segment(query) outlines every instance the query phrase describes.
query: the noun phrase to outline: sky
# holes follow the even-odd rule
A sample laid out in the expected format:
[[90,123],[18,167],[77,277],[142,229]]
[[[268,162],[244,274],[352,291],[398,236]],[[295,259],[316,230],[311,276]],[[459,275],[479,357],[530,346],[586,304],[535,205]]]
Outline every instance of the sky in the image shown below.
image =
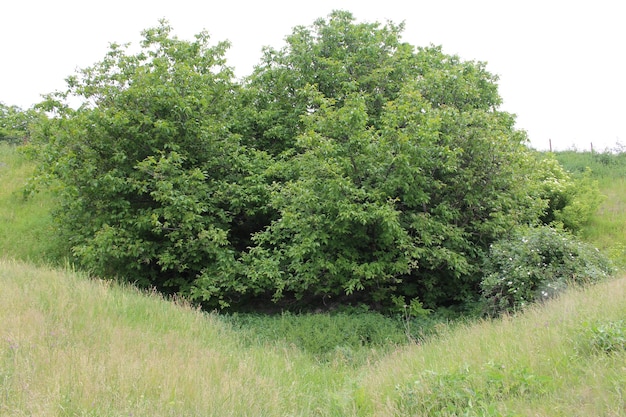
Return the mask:
[[0,9],[0,103],[27,108],[40,101],[41,95],[65,88],[65,79],[76,71],[100,61],[105,55],[111,42],[138,44],[143,29],[156,26],[161,18],[167,19],[179,38],[192,40],[194,35],[206,29],[214,42],[229,40],[232,44],[226,58],[238,77],[248,75],[260,60],[262,48],[267,45],[279,49],[296,25],[309,25],[336,9],[351,11],[358,22],[405,23],[402,40],[416,46],[441,45],[445,53],[459,55],[462,59],[486,62],[488,71],[499,76],[499,90],[504,102],[501,109],[517,115],[516,127],[528,132],[531,147],[542,150],[551,149],[603,150],[626,144],[626,5],[620,0],[565,1],[561,0],[378,0],[317,0],[304,2],[280,0],[251,1],[247,0],[106,0],[3,0]]

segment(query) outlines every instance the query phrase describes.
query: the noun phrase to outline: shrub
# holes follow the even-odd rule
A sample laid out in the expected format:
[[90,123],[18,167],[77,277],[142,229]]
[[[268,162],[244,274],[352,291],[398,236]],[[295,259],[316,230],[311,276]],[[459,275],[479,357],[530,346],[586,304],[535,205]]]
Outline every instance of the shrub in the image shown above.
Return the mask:
[[[479,267],[491,243],[519,224],[536,223],[547,208],[561,211],[562,184],[557,171],[546,165],[545,179],[537,175],[525,133],[515,129],[515,116],[500,110],[496,79],[483,64],[444,54],[440,47],[416,48],[400,40],[402,25],[357,24],[351,13],[338,11],[308,27],[297,27],[282,50],[267,49],[260,65],[244,83],[236,82],[224,58],[228,42],[211,45],[208,33],[199,33],[192,42],[178,40],[167,23],[144,31],[139,53],[132,54],[127,46],[113,44],[103,60],[67,78],[68,90],[50,95],[39,107],[55,115],[33,133],[33,148],[41,150],[41,176],[58,180],[61,204],[56,214],[78,263],[101,277],[115,277],[144,286],[190,297],[207,308],[237,308],[256,300],[307,303],[313,308],[328,299],[386,309],[400,296],[428,309],[456,306],[477,298],[480,281]],[[76,99],[83,104],[77,110],[69,104]]]
[[481,284],[486,310],[490,314],[514,311],[529,303],[555,296],[573,282],[577,284],[597,281],[608,276],[614,270],[606,257],[596,249],[578,240],[573,236],[561,230],[545,226],[540,227],[525,227],[515,230],[510,236],[492,244],[484,265],[484,278]]
[[19,144],[29,141],[31,125],[46,117],[43,113],[33,109],[23,110],[17,106],[8,106],[0,101],[0,142],[12,144]]
[[535,168],[536,184],[535,196],[546,202],[546,206],[540,219],[543,224],[562,227],[573,233],[579,232],[590,220],[602,202],[603,198],[599,190],[598,180],[593,179],[591,168],[586,168],[579,174],[574,177],[566,170],[552,154],[538,156]]

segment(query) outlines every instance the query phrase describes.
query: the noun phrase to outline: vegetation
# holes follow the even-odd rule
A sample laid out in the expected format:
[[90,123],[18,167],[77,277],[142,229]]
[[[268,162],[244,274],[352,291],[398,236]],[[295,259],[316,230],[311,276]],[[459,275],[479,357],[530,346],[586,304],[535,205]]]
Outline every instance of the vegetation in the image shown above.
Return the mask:
[[34,109],[24,110],[16,106],[8,106],[0,101],[0,143],[6,143],[13,144],[24,143],[28,141],[30,136],[31,126],[39,121],[41,121],[46,117],[42,113]]
[[28,178],[32,176],[35,167],[33,163],[13,145],[0,142],[0,203],[0,254],[38,264],[63,264],[68,255],[66,244],[58,238],[56,228],[51,214],[57,203],[52,190],[46,189],[25,199],[24,191],[28,184]]
[[[505,313],[498,318],[458,317],[458,306],[453,303],[425,315],[424,298],[400,290],[388,292],[386,315],[371,310],[372,304],[349,305],[349,296],[324,297],[308,314],[263,314],[277,309],[264,298],[249,299],[248,310],[229,314],[207,313],[177,295],[164,296],[73,269],[45,266],[50,263],[63,264],[75,236],[66,228],[58,229],[53,219],[68,220],[67,213],[51,216],[52,210],[66,210],[68,185],[46,176],[56,171],[38,171],[53,187],[34,189],[28,181],[36,162],[27,158],[35,149],[45,163],[78,162],[77,173],[89,165],[62,152],[91,153],[94,143],[75,142],[70,129],[105,115],[88,106],[78,110],[65,109],[50,123],[29,123],[25,137],[67,141],[68,149],[42,141],[33,148],[0,143],[0,372],[0,415],[89,416],[272,415],[313,416],[551,416],[626,415],[624,406],[626,349],[626,280],[605,280],[593,286],[569,286],[570,282],[598,281],[610,268],[576,238],[581,237],[608,252],[616,263],[626,259],[624,153],[559,153],[552,155],[523,152],[530,195],[542,206],[537,224],[511,227],[485,247],[474,283],[487,312]],[[228,237],[239,236],[232,248],[255,245],[262,231],[270,231],[293,207],[292,227],[312,212],[295,212],[297,197],[325,206],[318,187],[304,176],[309,168],[316,176],[325,166],[353,181],[342,169],[340,145],[324,139],[328,162],[323,166],[319,149],[302,141],[312,130],[304,115],[295,147],[281,150],[268,146],[288,137],[285,126],[266,135],[267,143],[261,142],[262,121],[279,112],[286,127],[289,121],[278,104],[261,101],[262,91],[232,84],[232,98],[242,112],[236,126],[214,115],[194,132],[194,121],[180,120],[192,137],[211,127],[232,129],[219,145],[239,143],[230,149],[232,173],[224,168],[214,184],[184,161],[208,157],[203,153],[165,150],[128,170],[129,178],[152,178],[150,193],[164,219],[192,220],[202,193],[228,191],[242,198],[226,205],[202,206],[218,217],[231,215],[238,207],[239,221],[230,223]],[[81,183],[90,199],[76,204],[103,204],[93,183],[114,179],[95,175]],[[118,146],[104,134],[101,146]],[[281,308],[292,294],[285,285]],[[236,188],[233,178],[251,189]],[[343,184],[348,192],[356,186],[348,181]],[[259,200],[272,203],[260,211]],[[328,115],[338,109],[317,109]],[[351,155],[344,149],[344,165]],[[311,292],[301,300],[311,302]],[[243,256],[235,265],[245,266]],[[432,244],[428,253],[438,253]],[[529,304],[538,298],[544,303]]]
[[[626,314],[626,280],[611,280],[583,290],[572,290],[546,303],[529,308],[515,317],[438,327],[438,334],[419,344],[340,345],[321,354],[308,351],[306,344],[294,343],[284,319],[263,322],[271,328],[236,325],[228,317],[204,313],[183,302],[166,301],[154,293],[141,293],[130,287],[90,278],[83,274],[0,259],[0,415],[68,416],[73,415],[105,416],[122,415],[145,416],[250,416],[269,415],[320,416],[456,416],[557,416],[624,415],[626,381],[623,368],[626,358],[624,318]],[[323,331],[329,316],[321,313],[316,326],[312,315],[301,323],[301,335],[309,325],[311,336],[336,342],[338,328],[348,329],[355,316],[336,316],[336,324]],[[387,332],[383,322],[375,322],[373,328]]]
[[624,147],[618,143],[614,148],[601,153],[567,151],[555,153],[555,156],[562,165],[575,176],[589,176],[596,181],[604,199],[596,213],[582,229],[579,235],[586,241],[591,242],[610,256],[614,263],[622,269],[626,269],[626,153]]
[[[514,129],[514,116],[500,110],[496,79],[483,64],[447,55],[438,47],[417,48],[401,41],[402,25],[357,23],[351,13],[338,11],[308,27],[296,27],[282,50],[266,49],[263,60],[244,84],[235,83],[224,59],[227,43],[211,44],[207,33],[198,34],[194,41],[178,40],[166,23],[145,31],[140,50],[132,55],[125,46],[113,45],[103,60],[67,79],[68,91],[50,95],[40,107],[55,115],[33,131],[34,147],[40,155],[40,178],[58,184],[59,208],[55,214],[78,265],[102,277],[117,277],[140,286],[184,295],[210,309],[279,303],[280,309],[309,309],[349,304],[387,311],[410,305],[413,312],[475,303],[480,296],[481,268],[491,244],[518,227],[560,223],[566,228],[581,228],[599,203],[591,191],[582,197],[557,162],[536,155],[527,148],[525,133]],[[69,106],[72,97],[83,103],[78,109]]]
[[613,268],[608,259],[598,255],[598,250],[593,248],[554,228],[543,227],[518,229],[514,234],[493,244],[483,269],[484,277],[481,284],[485,297],[486,310],[492,314],[499,314],[503,312],[511,312],[530,303],[551,298],[563,291],[570,285],[581,285],[606,279],[614,272]]
[[[129,56],[124,47],[114,45],[105,60],[69,79],[69,92],[87,100],[78,110],[64,104],[64,93],[49,97],[43,108],[57,112],[49,120],[38,110],[13,109],[0,114],[0,121],[32,115],[15,140],[0,142],[0,415],[89,416],[293,415],[304,416],[556,416],[625,415],[626,280],[615,279],[581,287],[569,284],[602,280],[611,268],[578,237],[592,243],[626,269],[625,153],[536,153],[525,148],[523,134],[512,129],[512,116],[498,111],[495,80],[480,63],[459,61],[434,47],[417,50],[398,41],[402,26],[355,24],[349,14],[338,12],[308,28],[296,28],[284,51],[268,49],[262,64],[244,85],[235,84],[221,57],[226,44],[210,47],[205,33],[188,43],[171,37],[167,25],[146,31],[142,52]],[[238,306],[234,314],[207,312],[174,291],[203,302],[205,307]],[[469,311],[501,314],[498,318],[469,316]],[[28,181],[37,163],[39,187]],[[383,50],[361,48],[373,39]],[[152,288],[142,292],[124,280]],[[287,311],[308,307],[306,315]],[[494,105],[482,108],[481,97]],[[16,148],[25,137],[32,143]]]

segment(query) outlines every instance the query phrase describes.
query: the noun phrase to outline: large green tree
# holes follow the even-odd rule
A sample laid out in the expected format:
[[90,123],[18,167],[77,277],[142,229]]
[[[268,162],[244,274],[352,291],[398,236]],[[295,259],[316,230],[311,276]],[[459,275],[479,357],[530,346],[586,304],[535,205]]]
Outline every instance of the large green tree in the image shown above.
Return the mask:
[[[385,307],[400,300],[432,308],[476,299],[480,292],[480,267],[491,243],[520,224],[537,224],[550,215],[552,193],[546,182],[552,171],[526,148],[526,135],[514,128],[514,116],[501,110],[496,77],[488,72],[484,64],[445,54],[440,47],[417,48],[401,41],[402,25],[357,22],[349,12],[337,11],[307,27],[296,27],[281,50],[265,48],[263,60],[242,84],[235,83],[223,57],[228,43],[211,44],[205,32],[192,41],[178,40],[166,23],[146,31],[139,52],[132,54],[121,45],[113,45],[104,60],[68,79],[68,91],[51,96],[44,106],[56,115],[38,129],[44,172],[59,180],[64,199],[58,214],[79,262],[97,273],[185,294],[213,307],[261,301],[320,303],[336,300]],[[77,110],[67,105],[75,95],[83,103]]]
[[546,202],[529,194],[531,155],[527,152],[525,134],[514,129],[514,116],[497,109],[501,101],[497,91],[496,77],[485,70],[485,64],[444,54],[439,47],[415,48],[400,41],[401,26],[357,23],[349,12],[336,12],[308,27],[297,27],[282,50],[267,49],[263,60],[249,80],[247,94],[252,95],[257,114],[246,120],[247,143],[278,154],[281,182],[272,195],[271,205],[279,214],[269,227],[254,236],[255,245],[245,257],[249,279],[274,289],[276,298],[292,295],[299,297],[350,297],[377,303],[399,296],[419,299],[429,307],[460,302],[477,295],[480,262],[491,242],[518,223],[535,223]]

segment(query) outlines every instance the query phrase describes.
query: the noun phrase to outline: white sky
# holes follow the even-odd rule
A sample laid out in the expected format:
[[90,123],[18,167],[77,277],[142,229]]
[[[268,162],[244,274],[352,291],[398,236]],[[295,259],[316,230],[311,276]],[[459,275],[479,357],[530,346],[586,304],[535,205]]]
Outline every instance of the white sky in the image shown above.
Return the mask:
[[91,65],[104,57],[110,42],[139,42],[142,29],[157,25],[159,18],[168,18],[178,38],[189,39],[205,28],[215,41],[230,40],[233,46],[226,57],[238,76],[248,75],[260,59],[262,46],[269,45],[279,49],[294,26],[311,24],[315,19],[326,16],[334,9],[350,10],[359,21],[406,23],[403,40],[417,46],[442,45],[445,53],[460,55],[463,59],[486,61],[488,70],[500,76],[500,93],[504,100],[503,109],[518,115],[517,127],[528,131],[533,147],[547,150],[550,138],[554,149],[589,149],[592,142],[596,151],[626,143],[626,4],[621,0],[528,0],[524,1],[486,0],[317,0],[304,2],[281,0],[252,1],[248,0],[217,1],[213,0],[112,0],[97,2],[85,0],[2,0],[0,10],[0,102],[27,108],[41,99],[40,95],[65,88],[64,79],[77,69]]

